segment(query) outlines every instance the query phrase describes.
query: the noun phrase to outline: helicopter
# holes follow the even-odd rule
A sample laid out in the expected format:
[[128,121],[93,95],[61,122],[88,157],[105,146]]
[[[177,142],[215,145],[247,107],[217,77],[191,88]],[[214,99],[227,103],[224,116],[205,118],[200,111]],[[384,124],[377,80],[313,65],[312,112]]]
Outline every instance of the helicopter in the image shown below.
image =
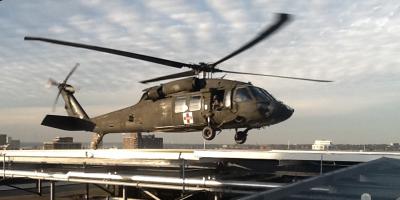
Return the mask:
[[173,79],[178,79],[144,89],[143,94],[139,101],[134,105],[115,111],[95,117],[90,118],[74,96],[75,88],[66,82],[76,69],[77,65],[73,68],[62,82],[58,82],[52,79],[49,80],[50,85],[57,86],[58,92],[54,105],[55,106],[60,96],[63,98],[68,116],[46,115],[41,124],[45,126],[71,131],[82,131],[95,132],[96,136],[91,144],[91,148],[96,149],[106,133],[144,132],[182,132],[201,131],[204,140],[211,140],[224,129],[235,129],[234,141],[238,144],[245,144],[249,130],[276,124],[286,120],[292,116],[294,109],[273,97],[267,90],[245,82],[220,78],[212,78],[213,73],[226,73],[261,76],[319,82],[331,82],[333,81],[284,76],[233,71],[217,68],[218,65],[252,47],[276,32],[291,20],[291,15],[283,13],[278,13],[273,24],[269,26],[254,38],[233,52],[213,63],[207,63],[191,64],[114,49],[47,38],[26,36],[24,40],[32,40],[92,50],[136,59],[176,68],[187,68],[191,70],[141,81],[140,83],[148,83]]

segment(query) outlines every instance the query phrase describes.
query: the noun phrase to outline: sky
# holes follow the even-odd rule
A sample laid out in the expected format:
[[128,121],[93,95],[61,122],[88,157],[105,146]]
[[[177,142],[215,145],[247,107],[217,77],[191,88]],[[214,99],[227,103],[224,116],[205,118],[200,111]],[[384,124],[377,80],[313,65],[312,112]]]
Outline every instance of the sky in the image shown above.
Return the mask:
[[[51,109],[58,89],[45,87],[48,77],[61,81],[77,62],[81,64],[69,80],[78,90],[76,97],[91,117],[135,104],[140,98],[142,89],[150,87],[138,81],[181,71],[174,68],[104,53],[44,43],[23,40],[24,36],[38,36],[102,46],[188,63],[214,62],[239,47],[273,22],[274,13],[288,13],[293,15],[293,21],[271,37],[243,53],[219,65],[221,69],[229,70],[333,80],[333,84],[228,74],[225,78],[248,81],[267,90],[280,100],[294,108],[295,112],[291,118],[279,124],[249,132],[248,144],[295,143],[312,143],[317,139],[328,139],[336,143],[352,143],[359,144],[400,142],[400,113],[400,44],[400,1],[370,0],[341,1],[335,0],[313,1],[309,0],[197,1],[164,0],[134,1],[78,0],[62,1],[40,0],[35,1],[21,0],[2,0],[0,7],[0,132],[26,142],[37,142],[48,141],[57,136],[73,136],[77,141],[88,142],[92,134],[84,132],[69,132],[41,126],[40,122],[46,114],[66,115],[62,101],[58,102],[57,110],[53,113]],[[189,133],[160,133],[166,143],[203,143],[201,132]],[[209,143],[234,144],[233,131],[225,130]],[[120,142],[123,134],[110,134],[105,137],[105,142]]]

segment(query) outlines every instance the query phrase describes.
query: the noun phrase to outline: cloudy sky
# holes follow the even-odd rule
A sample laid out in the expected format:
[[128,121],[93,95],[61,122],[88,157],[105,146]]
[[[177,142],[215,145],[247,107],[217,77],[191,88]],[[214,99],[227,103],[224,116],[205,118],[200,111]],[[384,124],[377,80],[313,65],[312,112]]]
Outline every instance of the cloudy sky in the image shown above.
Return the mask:
[[[331,139],[335,143],[381,143],[400,142],[400,113],[400,3],[396,1],[340,1],[336,0],[314,1],[309,0],[243,1],[222,0],[214,1],[167,1],[161,0],[139,1],[111,1],[89,0],[54,1],[2,0],[0,7],[0,131],[24,142],[50,140],[56,136],[73,136],[80,141],[89,141],[91,135],[83,132],[67,132],[40,126],[41,119],[52,111],[51,107],[57,92],[55,88],[46,89],[45,85],[49,77],[61,81],[77,61],[81,64],[69,82],[79,88],[76,96],[91,117],[136,103],[141,94],[141,90],[149,86],[138,83],[138,81],[181,71],[173,68],[93,51],[23,40],[24,36],[39,36],[104,46],[188,63],[213,62],[224,56],[243,44],[272,22],[275,13],[281,12],[293,14],[295,19],[277,34],[238,56],[220,65],[221,69],[332,80],[334,83],[318,83],[227,74],[226,78],[244,80],[266,89],[276,97],[295,109],[294,115],[288,121],[260,130],[251,130],[248,143],[266,144],[271,143],[311,143],[316,139]],[[178,133],[162,135],[167,143],[199,143],[203,141],[200,132],[182,135]],[[233,131],[223,131],[212,143],[233,144]],[[121,133],[104,137],[106,141],[121,141]],[[56,114],[66,115],[59,101]]]

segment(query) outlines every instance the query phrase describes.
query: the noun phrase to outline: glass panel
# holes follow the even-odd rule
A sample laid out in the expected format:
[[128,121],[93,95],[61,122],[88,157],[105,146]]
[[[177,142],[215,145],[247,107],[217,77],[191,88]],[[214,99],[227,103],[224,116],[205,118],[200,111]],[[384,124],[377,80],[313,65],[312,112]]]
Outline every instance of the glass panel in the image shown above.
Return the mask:
[[241,102],[248,101],[252,99],[248,90],[246,89],[248,88],[238,88],[236,91],[235,97],[235,101],[237,102]]
[[267,93],[262,92],[264,91],[259,88],[254,87],[250,87],[250,89],[253,95],[256,99],[258,101],[269,101],[273,99],[265,94]]
[[257,101],[265,101],[270,99],[259,89],[254,87],[250,87],[250,91],[252,92],[254,97],[255,97]]
[[189,106],[189,110],[192,111],[196,111],[201,109],[201,96],[192,96],[190,100]]
[[265,90],[263,89],[259,89],[272,100],[275,100],[275,98],[269,93]]
[[175,101],[175,113],[183,112],[187,111],[188,107],[186,104],[186,97],[177,97]]
[[225,99],[225,107],[229,107],[227,108],[231,107],[231,91],[230,90],[228,91],[227,92]]

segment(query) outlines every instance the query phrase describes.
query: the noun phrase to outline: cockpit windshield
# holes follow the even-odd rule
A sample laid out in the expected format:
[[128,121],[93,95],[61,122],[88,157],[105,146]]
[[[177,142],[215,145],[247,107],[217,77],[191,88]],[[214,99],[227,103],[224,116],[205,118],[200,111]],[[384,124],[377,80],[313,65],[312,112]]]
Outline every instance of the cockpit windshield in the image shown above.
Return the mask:
[[234,100],[237,102],[241,102],[248,101],[252,99],[250,94],[246,87],[244,87],[236,89],[235,96]]
[[276,102],[276,100],[271,94],[266,91],[266,90],[258,88],[262,91],[262,92],[272,100],[275,100]]
[[249,86],[250,90],[257,101],[273,101],[274,99],[269,93],[264,90],[260,88],[254,87],[250,87]]

